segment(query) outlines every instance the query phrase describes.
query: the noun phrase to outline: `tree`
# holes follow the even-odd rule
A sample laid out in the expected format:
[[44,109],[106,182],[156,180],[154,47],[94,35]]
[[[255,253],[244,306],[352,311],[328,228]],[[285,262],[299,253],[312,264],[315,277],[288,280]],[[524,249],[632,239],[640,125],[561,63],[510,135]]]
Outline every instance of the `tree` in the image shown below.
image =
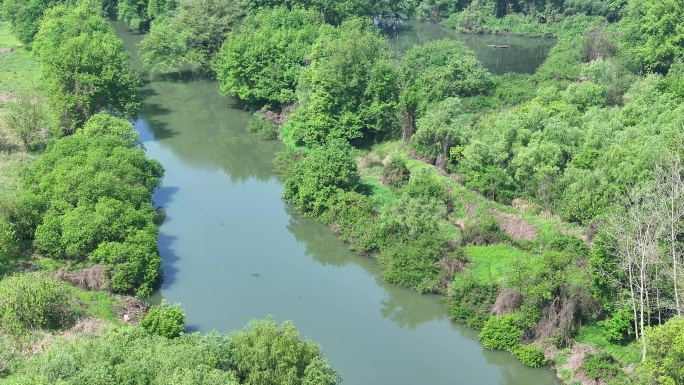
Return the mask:
[[469,117],[463,113],[460,99],[454,97],[450,97],[429,106],[424,115],[416,123],[417,129],[416,133],[411,139],[413,145],[419,153],[429,157],[433,160],[437,160],[438,167],[446,170],[446,162],[450,154],[450,149],[454,146],[466,143],[468,132],[465,126]]
[[130,56],[124,51],[122,41],[115,36],[113,31],[106,21],[94,11],[81,6],[76,8],[56,7],[48,12],[34,44],[34,51],[41,61],[43,72],[48,84],[47,96],[65,134],[70,134],[83,125],[91,116],[104,109],[128,117],[133,116],[139,106],[138,89],[140,81],[137,74],[129,67]]
[[474,53],[461,42],[449,40],[439,40],[416,46],[407,52],[402,59],[401,70],[401,92],[400,99],[403,118],[403,140],[407,141],[413,134],[415,127],[415,120],[423,115],[431,102],[439,102],[449,97],[470,96],[487,93],[493,89],[494,83],[491,75],[475,57]]
[[141,327],[151,333],[159,335],[168,338],[175,338],[180,336],[184,331],[185,314],[178,303],[172,306],[165,300],[162,300],[161,304],[152,306],[141,322]]
[[359,177],[356,163],[351,154],[351,149],[347,143],[337,141],[331,143],[327,146],[320,146],[313,148],[305,158],[297,162],[292,170],[286,178],[284,189],[284,198],[296,204],[301,211],[315,216],[319,216],[328,210],[334,196],[342,192],[355,190],[359,182]]
[[215,57],[223,43],[226,36],[245,15],[246,11],[245,5],[239,0],[222,1],[218,0],[179,0],[177,8],[166,16],[152,22],[149,34],[145,36],[140,45],[140,57],[147,69],[157,72],[166,72],[179,71],[185,66],[189,66],[200,74],[210,74]]
[[150,203],[152,192],[160,185],[163,169],[157,161],[147,159],[135,132],[129,122],[102,113],[95,116],[74,135],[61,138],[48,147],[43,155],[31,165],[24,179],[24,185],[17,203],[19,221],[17,225],[18,234],[28,240],[32,240],[36,249],[46,256],[78,262],[89,261],[106,264],[113,290],[124,293],[136,293],[142,296],[148,295],[159,285],[161,260],[157,248],[156,240],[158,231],[154,223],[155,212]]
[[626,10],[626,15],[621,24],[624,34],[622,41],[622,48],[630,55],[635,58],[639,67],[644,70],[665,73],[676,58],[684,56],[684,28],[681,21],[684,16],[684,4],[677,0],[629,0]]
[[215,69],[222,94],[232,93],[241,99],[250,103],[273,105],[277,107],[294,102],[296,98],[295,91],[300,71],[311,48],[318,35],[323,21],[321,17],[313,11],[297,8],[290,11],[283,7],[262,10],[248,16],[235,30],[229,33],[216,58]]
[[20,139],[25,151],[29,151],[34,142],[41,136],[41,130],[46,128],[46,113],[43,105],[39,103],[25,100],[16,103],[10,104],[7,113],[4,118],[7,127]]
[[346,20],[340,27],[326,29],[317,40],[309,57],[312,63],[302,71],[298,91],[298,99],[300,106],[293,113],[286,125],[285,131],[289,133],[287,140],[311,146],[339,139],[347,140],[372,140],[392,133],[396,119],[397,93],[396,72],[392,54],[387,45],[387,41],[368,21],[360,19]]
[[310,341],[301,341],[293,323],[287,321],[279,325],[271,318],[262,321],[252,320],[245,329],[230,336],[229,341],[229,367],[234,369],[241,384],[254,385],[307,384],[328,385],[335,385],[341,383],[341,376],[326,364],[321,354],[319,346]]
[[615,241],[613,253],[619,258],[619,265],[626,274],[627,281],[624,285],[628,291],[634,317],[634,328],[636,332],[636,338],[641,340],[643,348],[642,353],[642,361],[646,359],[647,343],[645,334],[646,328],[649,324],[649,316],[654,304],[650,302],[651,291],[657,282],[653,279],[658,267],[662,264],[659,242],[663,234],[664,228],[662,221],[663,214],[652,186],[633,188],[631,193],[626,197],[624,207],[608,216],[608,232]]

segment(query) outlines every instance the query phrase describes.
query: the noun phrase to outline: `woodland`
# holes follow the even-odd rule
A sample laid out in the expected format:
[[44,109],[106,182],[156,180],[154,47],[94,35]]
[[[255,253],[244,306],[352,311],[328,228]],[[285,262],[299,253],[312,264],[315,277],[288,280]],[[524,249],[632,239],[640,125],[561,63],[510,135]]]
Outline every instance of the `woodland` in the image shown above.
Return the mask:
[[[342,380],[311,341],[301,341],[291,323],[278,324],[272,319],[252,322],[245,330],[229,335],[183,333],[183,310],[165,303],[152,308],[136,327],[113,321],[93,336],[60,341],[44,353],[24,358],[21,353],[47,330],[65,330],[86,315],[111,314],[101,303],[122,300],[115,295],[146,297],[158,287],[163,277],[156,239],[163,214],[151,204],[151,194],[161,183],[164,171],[158,162],[148,159],[130,122],[139,106],[140,79],[106,17],[115,17],[146,33],[139,47],[144,68],[158,76],[185,71],[218,81],[220,93],[234,95],[254,116],[247,129],[265,140],[279,139],[285,146],[272,162],[284,184],[284,198],[304,214],[327,224],[352,251],[376,259],[386,281],[425,293],[441,293],[450,318],[480,330],[479,339],[485,348],[508,351],[529,367],[553,365],[566,383],[683,384],[684,270],[684,3],[677,0],[413,0],[394,1],[128,0],[112,1],[0,0],[1,42],[15,40],[14,67],[0,68],[0,92],[15,87],[0,103],[0,272],[0,327],[6,348],[0,357],[0,373],[10,383],[136,383],[146,375],[146,383],[335,384]],[[532,74],[491,75],[463,43],[451,40],[431,41],[398,54],[380,27],[401,19],[435,22],[462,32],[558,38],[546,61]],[[81,274],[98,266],[104,271],[102,282],[113,295],[83,290],[55,278]],[[40,84],[27,84],[21,70],[40,74]]]

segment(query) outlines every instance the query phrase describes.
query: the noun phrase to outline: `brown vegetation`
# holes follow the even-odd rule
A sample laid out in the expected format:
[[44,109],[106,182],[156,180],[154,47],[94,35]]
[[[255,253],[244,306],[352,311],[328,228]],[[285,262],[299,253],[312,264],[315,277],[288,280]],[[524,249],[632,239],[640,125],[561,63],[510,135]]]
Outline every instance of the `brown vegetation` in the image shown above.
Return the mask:
[[105,265],[95,265],[90,268],[82,269],[70,272],[65,269],[60,269],[53,274],[53,278],[69,282],[80,288],[88,290],[105,291],[111,291],[111,287],[109,283],[109,278]]
[[523,299],[522,294],[517,290],[508,288],[501,291],[492,307],[491,314],[496,316],[514,312],[517,311],[521,304]]

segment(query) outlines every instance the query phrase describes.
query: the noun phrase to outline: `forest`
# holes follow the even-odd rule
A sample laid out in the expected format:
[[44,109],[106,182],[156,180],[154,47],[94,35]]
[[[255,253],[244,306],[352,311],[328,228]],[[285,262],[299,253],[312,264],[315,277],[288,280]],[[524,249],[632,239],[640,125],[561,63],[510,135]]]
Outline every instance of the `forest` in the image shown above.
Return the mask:
[[[46,330],[67,330],[85,316],[113,318],[101,305],[133,296],[146,298],[164,279],[156,239],[163,213],[151,203],[152,192],[161,185],[164,169],[148,157],[130,123],[140,103],[140,79],[105,17],[116,17],[145,33],[139,48],[143,66],[157,77],[189,70],[196,77],[217,79],[221,95],[234,95],[254,115],[247,129],[264,140],[280,139],[285,145],[272,162],[284,185],[284,198],[304,214],[327,224],[352,251],[376,260],[386,281],[418,291],[442,295],[450,319],[480,330],[479,339],[485,348],[508,351],[528,367],[553,365],[565,383],[675,384],[684,382],[682,343],[684,296],[684,161],[684,4],[677,0],[417,0],[387,1],[151,0],[90,1],[0,0],[0,16],[5,24],[0,39],[17,39],[7,69],[0,68],[0,92],[16,82],[12,93],[0,94],[0,255],[0,324],[7,353],[0,357],[0,374],[12,383],[121,383],[150,375],[149,383],[334,384],[342,380],[311,341],[301,341],[291,322],[279,325],[272,319],[252,322],[244,331],[229,335],[183,333],[183,310],[165,303],[152,307],[137,327],[113,322],[100,330],[97,345],[86,337],[58,342],[45,353],[22,360],[20,353]],[[556,37],[558,41],[543,64],[532,74],[495,75],[486,70],[467,46],[454,40],[431,41],[398,54],[381,28],[404,19],[438,23],[465,33]],[[75,277],[101,270],[97,286],[117,295],[96,294]],[[281,367],[270,349],[285,349],[290,356]],[[84,352],[102,348],[98,362]],[[135,357],[154,352],[142,367]],[[149,368],[169,368],[152,376]],[[40,72],[38,84],[26,82]],[[35,295],[19,296],[17,288]],[[268,371],[273,364],[284,371]]]

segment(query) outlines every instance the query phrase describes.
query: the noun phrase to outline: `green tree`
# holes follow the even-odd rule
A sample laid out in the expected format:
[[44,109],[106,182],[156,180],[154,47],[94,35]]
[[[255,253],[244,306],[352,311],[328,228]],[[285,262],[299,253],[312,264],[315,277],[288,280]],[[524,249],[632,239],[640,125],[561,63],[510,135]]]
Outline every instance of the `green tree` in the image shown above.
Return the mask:
[[71,318],[71,298],[68,289],[64,283],[57,282],[41,274],[22,274],[3,278],[0,282],[0,325],[5,331],[17,334],[31,329],[42,328],[58,328],[64,326]]
[[124,51],[122,41],[115,36],[113,31],[104,18],[83,6],[71,9],[62,6],[49,10],[34,43],[34,51],[41,61],[43,73],[48,85],[47,96],[54,111],[65,133],[70,134],[83,125],[94,114],[104,109],[129,117],[134,115],[139,106],[138,95],[139,77],[129,66],[130,56]]
[[621,23],[624,34],[622,41],[622,48],[630,56],[635,58],[639,67],[647,71],[654,71],[665,73],[676,58],[684,56],[684,27],[682,21],[684,14],[684,4],[677,0],[629,0],[626,10],[626,15]]
[[29,151],[34,143],[40,136],[42,130],[47,128],[47,118],[44,105],[25,100],[16,103],[10,104],[4,119],[6,126],[21,141],[25,151]]
[[448,97],[465,96],[470,96],[489,93],[494,88],[494,82],[490,73],[482,67],[481,63],[476,59],[474,53],[461,42],[448,40],[439,40],[416,46],[407,52],[402,59],[401,66],[401,93],[400,98],[403,117],[403,140],[409,140],[415,129],[415,120],[424,114],[431,102],[440,102]]
[[195,71],[201,74],[210,74],[217,53],[225,40],[226,36],[245,15],[246,11],[245,5],[239,0],[220,1],[216,0],[179,0],[177,7],[165,17],[153,21],[149,32],[140,43],[140,57],[147,69],[157,72],[167,72],[180,71],[184,66],[189,66]]
[[395,65],[386,41],[368,21],[360,19],[353,19],[344,22],[339,28],[327,28],[314,45],[310,56],[311,64],[302,71],[298,92],[299,107],[293,113],[286,125],[287,140],[311,146],[338,139],[351,140],[364,138],[369,140],[391,134],[396,121],[397,89]]
[[263,321],[252,320],[245,329],[230,336],[229,343],[229,366],[234,369],[241,384],[250,385],[308,384],[333,385],[341,383],[341,376],[326,364],[321,354],[319,346],[310,341],[300,341],[299,335],[296,331],[292,322],[285,322],[279,325],[271,318]]
[[215,70],[220,83],[220,90],[222,94],[230,93],[249,103],[282,105],[291,103],[296,100],[295,90],[301,69],[310,50],[319,33],[323,21],[321,17],[313,11],[297,8],[290,11],[283,7],[262,10],[249,16],[234,30],[229,33],[217,56]]
[[112,287],[117,292],[149,295],[159,282],[161,261],[156,246],[157,229],[154,224],[155,212],[150,203],[152,192],[160,185],[163,169],[158,162],[145,158],[144,150],[129,122],[100,113],[75,134],[58,140],[48,147],[43,155],[31,165],[24,179],[24,187],[17,203],[19,220],[17,229],[23,238],[32,239],[37,250],[50,257],[82,262],[88,260],[108,266]]
[[418,152],[434,160],[441,159],[439,166],[444,167],[452,147],[466,143],[469,133],[466,127],[469,116],[463,113],[460,99],[453,97],[449,97],[442,101],[435,103],[428,108],[424,115],[416,121],[417,130],[415,134],[411,139],[411,142]]
[[284,189],[284,197],[297,205],[300,210],[310,215],[319,216],[329,209],[333,197],[342,192],[355,190],[359,182],[359,177],[356,164],[348,144],[341,142],[334,142],[326,146],[319,146],[314,148],[303,159],[296,163],[286,179]]
[[163,299],[161,304],[152,306],[141,322],[141,327],[151,333],[159,335],[168,338],[175,338],[180,336],[184,331],[185,314],[178,304],[170,305]]

